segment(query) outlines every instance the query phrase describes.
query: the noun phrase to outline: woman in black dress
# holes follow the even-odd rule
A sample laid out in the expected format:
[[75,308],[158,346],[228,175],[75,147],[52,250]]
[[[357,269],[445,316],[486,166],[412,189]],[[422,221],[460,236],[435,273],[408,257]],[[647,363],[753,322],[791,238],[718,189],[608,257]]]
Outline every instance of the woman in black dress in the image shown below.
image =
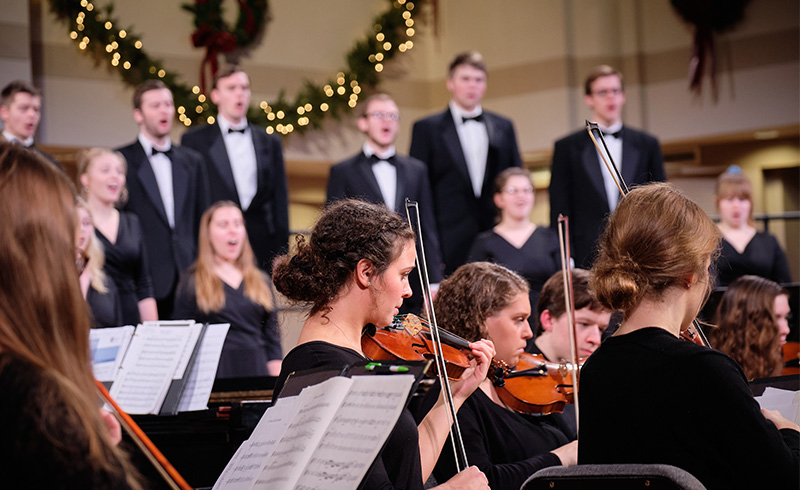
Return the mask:
[[[405,299],[412,294],[407,280],[415,265],[414,235],[407,223],[385,207],[354,200],[341,200],[326,208],[316,224],[307,243],[302,235],[298,237],[296,255],[277,257],[273,269],[273,277],[277,289],[291,300],[308,305],[310,310],[296,347],[286,355],[275,392],[278,393],[290,372],[320,367],[342,368],[346,365],[366,360],[361,348],[362,329],[369,324],[381,327],[389,325]],[[378,456],[361,485],[368,489],[398,488],[420,490],[431,473],[447,436],[450,424],[441,398],[417,426],[409,409],[404,410],[385,447],[389,450]],[[459,407],[486,377],[494,351],[491,342],[483,340],[469,344],[474,358],[460,380],[452,383],[455,406]],[[487,488],[485,476],[474,467],[469,467],[444,484],[453,488]]]
[[[528,477],[540,469],[551,466],[577,464],[577,442],[573,442],[575,435],[560,413],[541,416],[520,414],[513,411],[501,400],[491,380],[486,378],[464,404],[458,416],[468,461],[478,467],[488,478],[490,487],[495,490],[517,490]],[[484,262],[476,262],[461,266],[449,277],[441,283],[434,302],[438,322],[454,334],[471,341],[486,338],[492,341],[496,349],[495,360],[503,361],[510,366],[516,366],[528,339],[533,335],[527,320],[531,313],[527,283],[521,276],[500,265]],[[444,481],[455,473],[452,445],[447,442],[434,471],[436,478]]]
[[198,245],[198,259],[182,277],[177,289],[173,317],[179,319],[193,319],[199,322],[218,323],[231,323],[223,348],[216,377],[223,378],[266,376],[276,376],[280,373],[282,356],[275,303],[268,277],[256,267],[254,255],[248,239],[242,213],[235,203],[228,201],[219,201],[207,209],[201,218]]
[[679,339],[681,332],[689,327],[706,298],[713,280],[708,270],[720,239],[720,232],[703,210],[670,183],[655,183],[636,187],[621,200],[602,235],[590,285],[598,300],[609,310],[621,310],[625,317],[617,331],[586,360],[580,374],[580,439],[578,457],[579,464],[660,463],[674,465],[691,473],[710,490],[767,488],[776,489],[800,487],[800,427],[775,412],[760,409],[738,364],[728,356],[712,349]]
[[[544,284],[553,274],[561,269],[560,253],[557,233],[553,229],[539,226],[530,221],[530,215],[535,199],[534,188],[529,172],[521,168],[509,168],[500,173],[496,179],[494,191],[494,203],[500,214],[500,220],[494,228],[477,236],[470,252],[468,262],[487,261],[502,265],[522,275],[529,282],[530,290],[529,298],[531,305],[537,305],[540,292]],[[535,318],[529,318],[530,328],[535,329]]]
[[82,153],[79,159],[79,175],[84,197],[87,202],[93,218],[96,236],[105,251],[105,272],[116,284],[120,297],[123,325],[136,325],[144,321],[158,320],[158,314],[148,267],[140,223],[136,215],[117,210],[116,205],[127,198],[126,181],[126,161],[120,153],[105,148],[92,148]]
[[79,278],[82,294],[88,303],[93,315],[93,327],[112,327],[122,325],[120,302],[116,286],[112,279],[107,277],[103,269],[104,261],[104,254],[94,235],[94,230],[91,214],[86,203],[83,199],[77,198],[78,227],[76,235],[77,261],[81,270]]
[[791,276],[786,256],[773,234],[757,231],[753,224],[752,183],[738,169],[722,173],[718,179],[714,200],[720,215],[719,228],[722,234],[721,252],[716,264],[719,286],[727,286],[739,277],[746,275],[757,275],[781,284],[791,283]]

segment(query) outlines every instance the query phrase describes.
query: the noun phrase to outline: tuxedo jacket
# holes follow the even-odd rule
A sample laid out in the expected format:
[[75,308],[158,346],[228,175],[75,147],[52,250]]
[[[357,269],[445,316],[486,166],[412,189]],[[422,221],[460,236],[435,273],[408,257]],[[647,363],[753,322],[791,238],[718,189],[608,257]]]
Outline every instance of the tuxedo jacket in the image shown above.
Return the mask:
[[62,164],[51,155],[40,148],[38,145],[35,144],[30,147],[28,147],[30,150],[40,155],[60,170],[64,171]]
[[[435,222],[432,195],[426,169],[423,163],[411,157],[396,154],[392,159],[396,170],[397,177],[396,200],[392,209],[406,219],[405,198],[419,203],[420,218],[429,278],[432,283],[439,283],[443,279],[440,246]],[[358,198],[377,204],[386,204],[368,158],[362,151],[355,156],[336,164],[331,168],[327,186],[327,203],[344,198]],[[417,289],[413,293],[417,297]]]
[[480,197],[475,197],[466,162],[450,108],[445,111],[414,122],[410,154],[426,164],[434,201],[434,209],[446,276],[466,262],[471,245],[477,234],[490,228],[495,224],[495,208],[493,204],[493,185],[498,174],[504,169],[522,164],[518,149],[514,128],[510,120],[489,112],[483,112],[483,121],[487,128],[489,143],[485,174]]
[[[247,210],[243,211],[248,236],[260,268],[271,273],[271,262],[276,255],[285,252],[288,245],[289,231],[288,204],[288,188],[281,143],[277,137],[267,134],[263,127],[250,124],[249,129],[252,136],[256,155],[257,173],[257,191]],[[187,131],[182,138],[182,144],[199,152],[203,157],[210,181],[210,194],[212,203],[221,200],[229,200],[241,206],[223,136],[218,123]]]
[[[551,227],[556,227],[559,213],[569,217],[572,256],[578,267],[589,269],[593,261],[597,239],[603,230],[606,218],[610,212],[602,172],[608,172],[599,159],[594,145],[586,130],[581,130],[557,141],[554,150],[549,190]],[[661,150],[658,140],[647,133],[624,126],[622,136],[622,157],[621,174],[629,187],[649,182],[666,180]]]
[[140,143],[136,141],[129,145],[118,149],[127,160],[127,185],[129,197],[123,209],[134,213],[139,217],[156,299],[161,300],[172,296],[180,274],[196,260],[198,231],[201,215],[209,205],[208,194],[208,179],[201,157],[193,150],[173,145],[168,156],[172,163],[173,188],[175,211],[175,229],[170,227],[156,179],[148,157]]

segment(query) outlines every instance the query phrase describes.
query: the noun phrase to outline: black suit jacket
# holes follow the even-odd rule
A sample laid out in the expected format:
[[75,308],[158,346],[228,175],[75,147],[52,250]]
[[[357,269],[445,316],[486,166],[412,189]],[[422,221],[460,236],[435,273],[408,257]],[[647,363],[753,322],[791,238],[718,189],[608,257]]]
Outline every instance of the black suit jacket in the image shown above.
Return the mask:
[[[393,159],[396,168],[397,180],[396,200],[393,210],[406,219],[405,198],[418,202],[429,277],[432,283],[439,283],[443,278],[440,247],[434,215],[432,195],[426,169],[423,163],[411,157],[396,155]],[[383,196],[369,160],[364,153],[360,153],[331,167],[327,188],[327,203],[344,198],[358,198],[378,204],[384,204]]]
[[[557,141],[554,150],[549,191],[551,227],[556,227],[559,213],[569,217],[572,255],[578,267],[589,269],[593,261],[597,239],[604,228],[606,218],[610,212],[605,190],[602,172],[608,171],[598,158],[596,149],[586,131],[581,130]],[[666,180],[661,150],[658,140],[651,135],[625,126],[622,133],[623,142],[621,174],[629,187],[647,182]]]
[[[277,137],[267,134],[263,127],[250,124],[256,156],[258,185],[256,194],[249,206],[243,213],[249,239],[260,268],[270,272],[272,259],[287,249],[289,234],[288,201],[288,188],[281,143]],[[196,150],[202,154],[211,184],[210,189],[211,203],[221,200],[229,200],[241,206],[232,171],[221,130],[219,124],[215,123],[186,132],[182,138],[182,144]]]
[[493,185],[498,174],[504,169],[522,164],[517,145],[515,133],[511,120],[489,112],[483,112],[483,119],[488,132],[489,144],[485,175],[480,198],[475,197],[465,159],[450,108],[443,112],[420,120],[414,123],[410,152],[411,156],[424,162],[427,166],[434,202],[434,208],[446,276],[466,262],[471,244],[478,233],[492,227],[495,222],[495,209],[493,203]]
[[189,267],[196,259],[199,224],[201,216],[208,206],[208,178],[200,156],[193,150],[173,145],[169,157],[172,162],[173,188],[175,207],[175,229],[170,228],[156,179],[148,158],[140,142],[136,141],[129,145],[118,149],[127,160],[127,186],[129,194],[128,200],[123,209],[135,213],[140,219],[156,299],[161,300],[169,297],[173,294],[180,272]]

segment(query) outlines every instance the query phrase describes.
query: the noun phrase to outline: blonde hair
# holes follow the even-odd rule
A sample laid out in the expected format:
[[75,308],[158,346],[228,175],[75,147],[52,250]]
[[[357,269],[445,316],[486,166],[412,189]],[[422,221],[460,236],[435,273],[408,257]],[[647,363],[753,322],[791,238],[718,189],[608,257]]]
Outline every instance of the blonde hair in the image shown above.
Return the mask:
[[[225,296],[222,281],[214,271],[214,251],[210,241],[209,232],[209,226],[215,212],[222,208],[239,208],[236,204],[230,201],[218,201],[210,206],[203,214],[201,218],[198,243],[198,257],[194,267],[194,271],[197,305],[202,312],[207,313],[221,310],[225,305]],[[270,311],[274,309],[274,299],[269,285],[267,276],[257,268],[253,251],[245,230],[242,251],[236,262],[237,268],[242,272],[244,285],[244,293],[246,297]]]
[[[100,156],[108,154],[117,158],[123,166],[123,172],[127,172],[127,162],[124,156],[120,152],[112,150],[110,148],[94,147],[80,151],[78,158],[78,177],[88,173],[92,162]],[[127,202],[128,196],[127,183],[121,190],[117,204],[123,204]],[[88,199],[86,187],[81,187],[81,197]]]
[[[87,245],[85,250],[88,260],[86,267],[90,274],[92,287],[98,292],[105,295],[108,291],[106,284],[106,275],[104,271],[104,263],[105,259],[104,252],[102,245],[96,238],[92,232],[88,239]],[[92,214],[84,198],[76,197],[76,204],[77,208],[84,209],[93,221]]]
[[[78,435],[87,443],[86,460],[94,467],[126,480],[131,487],[138,488],[136,473],[120,449],[111,445],[106,427],[100,418],[98,400],[89,354],[90,311],[80,291],[75,260],[76,213],[72,186],[64,175],[41,157],[16,145],[0,144],[0,221],[5,229],[0,235],[0,321],[0,351],[16,355],[39,370],[48,388],[41,402],[45,425],[63,423],[64,416],[77,424]],[[72,442],[49,439],[42,441],[25,441],[32,445],[38,443],[59,446]]]

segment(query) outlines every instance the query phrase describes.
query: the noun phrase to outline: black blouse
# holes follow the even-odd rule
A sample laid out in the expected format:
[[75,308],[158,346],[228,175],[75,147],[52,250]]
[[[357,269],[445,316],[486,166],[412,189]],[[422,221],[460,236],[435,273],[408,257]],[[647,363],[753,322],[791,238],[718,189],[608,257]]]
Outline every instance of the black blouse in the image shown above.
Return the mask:
[[758,231],[745,248],[741,254],[726,240],[722,239],[721,252],[717,262],[718,286],[727,286],[739,277],[746,275],[754,275],[763,277],[781,284],[791,283],[791,276],[786,255],[778,243],[775,237],[768,233]]
[[180,281],[176,295],[173,319],[191,319],[203,323],[229,323],[230,327],[223,346],[216,378],[223,378],[268,376],[267,361],[281,359],[282,353],[276,312],[267,310],[261,305],[250,300],[244,293],[244,281],[235,289],[222,281],[225,298],[225,305],[221,310],[209,313],[201,312],[197,305],[194,272],[187,272]]

